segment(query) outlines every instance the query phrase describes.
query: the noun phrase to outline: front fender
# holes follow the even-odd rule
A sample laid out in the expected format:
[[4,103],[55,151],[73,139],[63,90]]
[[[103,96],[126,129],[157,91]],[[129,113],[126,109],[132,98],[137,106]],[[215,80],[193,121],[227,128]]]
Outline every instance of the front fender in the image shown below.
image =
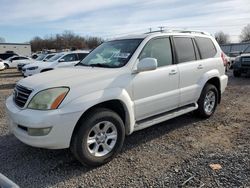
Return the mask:
[[[131,99],[128,93],[125,89],[117,88],[109,88],[111,89],[107,89],[98,91],[79,97],[68,103],[64,105],[62,103],[62,107],[63,109],[65,105],[66,106],[68,107],[64,109],[66,110],[67,108],[68,113],[79,112],[83,112],[80,114],[82,114],[92,107],[96,105],[107,101],[114,100],[119,100],[123,104],[126,114],[126,118],[127,116],[126,122],[128,122],[126,126],[127,134],[131,134],[133,132],[135,123],[134,110],[134,104]],[[80,119],[81,115],[79,118]]]

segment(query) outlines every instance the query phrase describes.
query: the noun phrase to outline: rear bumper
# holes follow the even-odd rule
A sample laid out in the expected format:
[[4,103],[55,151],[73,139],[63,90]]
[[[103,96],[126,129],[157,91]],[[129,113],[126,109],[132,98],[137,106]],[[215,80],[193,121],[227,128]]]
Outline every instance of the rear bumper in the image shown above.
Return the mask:
[[226,75],[224,75],[220,77],[221,89],[221,93],[225,93],[224,92],[226,88],[228,83],[228,76]]

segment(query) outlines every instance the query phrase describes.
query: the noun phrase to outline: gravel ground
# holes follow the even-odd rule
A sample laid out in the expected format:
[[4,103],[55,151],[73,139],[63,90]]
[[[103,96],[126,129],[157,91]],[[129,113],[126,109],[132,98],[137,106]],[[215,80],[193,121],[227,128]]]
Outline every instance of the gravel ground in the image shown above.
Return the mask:
[[[230,74],[229,85],[216,112],[210,119],[204,120],[195,118],[192,113],[188,114],[132,134],[126,138],[125,144],[122,152],[116,158],[106,165],[96,168],[87,168],[82,166],[74,158],[68,150],[50,150],[33,148],[23,144],[7,131],[7,119],[4,107],[4,102],[8,95],[12,92],[15,82],[22,78],[20,74],[14,70],[0,71],[0,172],[8,177],[22,187],[110,187],[228,187],[250,187],[250,104],[250,77],[234,78]],[[213,170],[208,166],[211,164],[220,164],[222,168],[219,170]]]

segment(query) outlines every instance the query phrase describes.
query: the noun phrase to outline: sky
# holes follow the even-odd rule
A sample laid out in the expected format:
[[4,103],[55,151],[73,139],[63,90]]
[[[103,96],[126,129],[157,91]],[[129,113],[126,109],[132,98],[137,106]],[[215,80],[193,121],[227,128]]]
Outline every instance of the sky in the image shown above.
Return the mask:
[[150,27],[156,31],[160,25],[167,29],[176,29],[199,30],[210,32],[212,34],[218,31],[222,31],[229,34],[232,42],[238,42],[238,37],[243,27],[250,23],[250,0],[124,0],[46,0],[0,0],[0,37],[5,38],[6,42],[27,42],[36,36],[44,37],[49,36],[69,30],[82,36],[97,36],[106,39],[132,34],[138,34],[148,32]]

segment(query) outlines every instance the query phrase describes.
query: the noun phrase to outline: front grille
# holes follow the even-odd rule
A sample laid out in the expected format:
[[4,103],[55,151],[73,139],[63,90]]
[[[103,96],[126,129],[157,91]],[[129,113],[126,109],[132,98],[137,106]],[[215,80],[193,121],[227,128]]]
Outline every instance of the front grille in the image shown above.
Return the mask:
[[33,90],[31,90],[19,85],[16,85],[16,88],[15,86],[13,96],[14,102],[15,102],[17,106],[22,107],[20,108],[24,107],[32,91]]
[[241,62],[242,66],[250,66],[250,57],[246,57],[242,58],[242,64]]

